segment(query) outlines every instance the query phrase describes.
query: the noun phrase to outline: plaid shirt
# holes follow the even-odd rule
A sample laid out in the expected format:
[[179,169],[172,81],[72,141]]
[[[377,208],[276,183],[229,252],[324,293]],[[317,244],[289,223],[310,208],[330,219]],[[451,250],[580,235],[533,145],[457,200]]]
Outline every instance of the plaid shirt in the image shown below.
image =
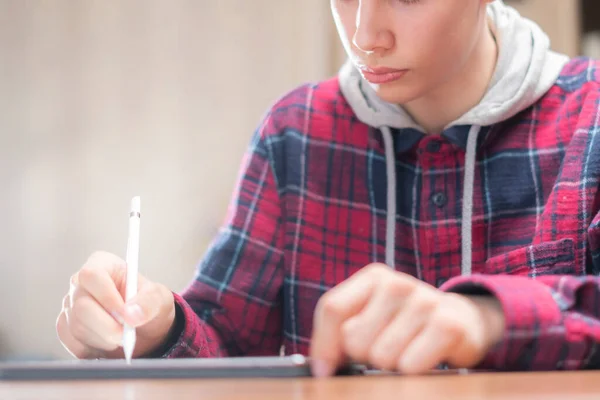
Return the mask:
[[[486,292],[499,298],[506,316],[506,330],[502,342],[492,349],[480,367],[507,370],[543,370],[600,367],[600,250],[600,138],[595,137],[600,131],[600,63],[581,58],[572,60],[545,97],[510,120],[481,130],[476,166],[473,217],[473,276],[461,277],[461,203],[467,126],[454,127],[439,135],[425,135],[410,129],[393,131],[397,158],[396,269],[445,290],[463,293]],[[200,265],[195,280],[176,300],[180,326],[166,357],[277,355],[283,345],[286,353],[308,353],[314,307],[322,294],[369,263],[385,261],[386,173],[382,133],[360,122],[341,94],[337,78],[296,89],[278,101],[263,120],[244,159],[239,182],[224,225]]]

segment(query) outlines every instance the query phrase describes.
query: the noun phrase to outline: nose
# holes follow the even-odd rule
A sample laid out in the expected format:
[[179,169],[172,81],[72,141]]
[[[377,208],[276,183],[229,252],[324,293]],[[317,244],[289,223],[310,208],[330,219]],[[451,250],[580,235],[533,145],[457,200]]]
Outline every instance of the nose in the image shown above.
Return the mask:
[[356,30],[352,41],[353,45],[361,51],[367,54],[382,53],[390,49],[393,45],[393,36],[391,32],[385,28],[386,20],[384,7],[379,4],[379,2],[370,0],[360,0],[356,15]]

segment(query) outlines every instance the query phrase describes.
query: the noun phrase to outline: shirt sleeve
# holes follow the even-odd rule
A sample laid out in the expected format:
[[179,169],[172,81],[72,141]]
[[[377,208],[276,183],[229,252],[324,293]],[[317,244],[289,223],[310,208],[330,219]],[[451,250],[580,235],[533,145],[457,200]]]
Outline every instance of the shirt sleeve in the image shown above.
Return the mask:
[[523,276],[498,275],[475,275],[468,277],[460,277],[452,279],[442,286],[442,290],[464,294],[485,293],[493,295],[500,301],[505,317],[506,327],[503,339],[491,350],[478,368],[510,371],[543,370],[580,370],[600,367],[600,353],[597,348],[600,341],[600,279],[594,276],[551,275],[537,277],[536,279]]
[[176,323],[170,339],[161,356],[172,358],[216,357],[278,354],[281,345],[282,319],[281,289],[283,279],[282,264],[283,260],[282,211],[271,155],[267,143],[269,134],[275,131],[271,117],[267,115],[262,125],[255,134],[243,161],[235,192],[231,201],[226,220],[197,269],[195,280],[179,295],[175,293]]
[[[495,296],[501,304],[505,318],[505,330],[502,340],[490,350],[479,367],[485,369],[512,371],[576,370],[600,368],[600,274],[598,254],[600,248],[599,215],[600,195],[596,187],[593,192],[590,187],[596,172],[584,172],[597,170],[597,157],[585,161],[580,159],[583,152],[597,153],[597,149],[589,146],[589,137],[597,125],[597,113],[600,103],[597,83],[589,83],[579,94],[570,96],[563,105],[569,110],[578,111],[561,119],[561,129],[577,132],[572,138],[564,159],[561,176],[547,202],[549,208],[541,215],[532,244],[486,260],[486,270],[496,271],[497,275],[478,275],[452,278],[441,289],[465,294],[481,292]],[[582,195],[593,197],[584,213],[592,220],[582,220]],[[578,236],[571,236],[575,226],[580,227],[582,223],[589,224],[584,232],[576,231]],[[577,185],[560,185],[567,182],[582,182]],[[588,242],[585,246],[582,242],[584,236]]]

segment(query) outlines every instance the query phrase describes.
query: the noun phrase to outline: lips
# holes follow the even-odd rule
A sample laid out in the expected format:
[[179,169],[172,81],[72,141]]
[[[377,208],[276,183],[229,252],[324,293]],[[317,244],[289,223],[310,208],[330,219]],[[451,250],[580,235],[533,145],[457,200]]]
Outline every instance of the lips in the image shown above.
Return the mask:
[[383,84],[392,82],[396,81],[400,79],[405,75],[408,70],[396,69],[384,67],[375,67],[359,66],[359,69],[363,77],[368,81],[373,84]]

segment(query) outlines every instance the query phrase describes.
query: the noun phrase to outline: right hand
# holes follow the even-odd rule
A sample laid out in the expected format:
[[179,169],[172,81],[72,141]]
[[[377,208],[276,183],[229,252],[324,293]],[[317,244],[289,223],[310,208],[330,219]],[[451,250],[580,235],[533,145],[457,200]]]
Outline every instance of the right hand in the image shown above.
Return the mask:
[[129,302],[125,304],[126,262],[111,253],[99,252],[93,254],[79,271],[71,277],[70,290],[64,298],[62,308],[56,322],[57,334],[64,347],[74,356],[81,359],[102,358],[123,358],[122,342],[124,322],[136,328],[136,343],[133,357],[143,356],[159,348],[168,338],[175,321],[175,307],[173,293],[165,286],[152,282],[140,275],[138,279],[138,294]]

